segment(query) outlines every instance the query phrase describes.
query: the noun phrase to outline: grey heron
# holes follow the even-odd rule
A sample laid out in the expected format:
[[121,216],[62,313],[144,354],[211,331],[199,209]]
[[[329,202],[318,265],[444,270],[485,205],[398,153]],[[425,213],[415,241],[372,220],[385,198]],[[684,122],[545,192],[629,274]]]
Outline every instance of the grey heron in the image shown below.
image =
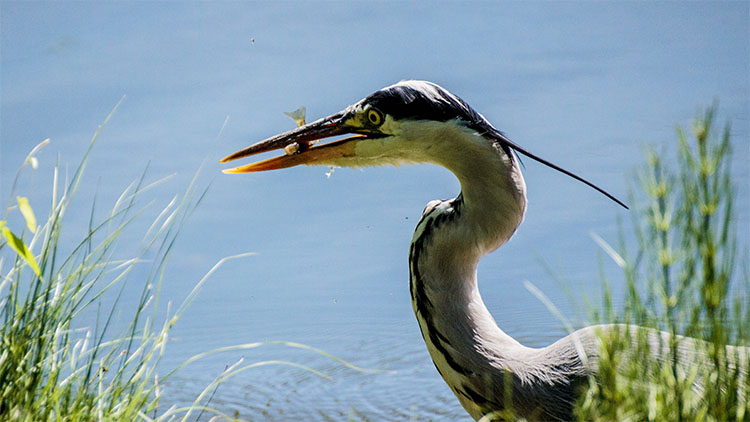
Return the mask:
[[[468,413],[476,419],[511,405],[516,415],[529,419],[548,420],[570,420],[578,389],[596,367],[596,356],[599,350],[597,330],[608,326],[583,328],[546,347],[532,348],[524,346],[500,329],[481,298],[477,282],[477,264],[483,256],[497,249],[511,237],[523,219],[527,204],[525,183],[516,153],[525,155],[587,184],[626,208],[625,204],[592,183],[533,154],[511,141],[464,101],[436,84],[423,81],[404,81],[377,91],[340,112],[267,139],[225,157],[221,163],[282,148],[284,155],[223,171],[227,173],[256,172],[302,165],[353,167],[430,163],[445,167],[459,179],[461,190],[456,199],[432,201],[427,205],[415,230],[409,251],[410,291],[412,305],[427,348],[438,371]],[[351,135],[320,144],[324,138]]]

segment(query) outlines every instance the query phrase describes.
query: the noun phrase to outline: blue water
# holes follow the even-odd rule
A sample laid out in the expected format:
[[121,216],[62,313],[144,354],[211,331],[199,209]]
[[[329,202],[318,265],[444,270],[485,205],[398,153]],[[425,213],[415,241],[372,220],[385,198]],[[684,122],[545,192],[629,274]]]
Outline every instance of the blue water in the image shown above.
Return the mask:
[[[384,86],[406,78],[432,79],[463,98],[517,143],[625,198],[647,143],[673,154],[675,124],[689,125],[698,108],[719,100],[719,122],[730,121],[735,150],[733,169],[738,190],[736,231],[747,246],[749,205],[750,30],[747,3],[471,3],[209,3],[2,3],[0,197],[7,198],[17,168],[35,144],[49,137],[52,144],[39,154],[40,168],[24,172],[18,190],[29,197],[38,215],[45,215],[55,161],[74,167],[94,131],[123,95],[127,95],[97,144],[78,198],[81,207],[67,217],[70,234],[84,232],[92,199],[96,197],[98,215],[106,215],[122,190],[148,166],[148,181],[176,174],[143,198],[154,203],[143,218],[154,217],[188,182],[203,161],[198,186],[210,185],[206,198],[189,219],[170,258],[161,293],[161,306],[179,302],[220,258],[248,251],[258,255],[229,262],[214,274],[174,331],[162,366],[169,368],[200,352],[227,345],[273,340],[294,341],[317,347],[375,373],[358,372],[311,351],[275,346],[213,356],[185,368],[165,388],[166,402],[188,402],[216,375],[243,356],[246,362],[280,359],[306,365],[329,375],[330,380],[290,366],[262,366],[235,376],[215,393],[211,406],[254,420],[464,420],[468,419],[433,367],[423,343],[409,303],[407,253],[413,229],[427,201],[455,196],[459,185],[448,171],[429,166],[356,170],[337,169],[329,179],[324,168],[298,168],[258,175],[221,175],[218,159],[253,142],[294,126],[283,113],[306,105],[309,120],[330,114]],[[589,236],[592,231],[615,243],[618,215],[629,228],[629,215],[596,192],[533,161],[525,159],[529,206],[525,221],[510,243],[482,261],[479,270],[481,293],[502,329],[526,345],[543,346],[564,334],[561,322],[521,284],[528,279],[544,292],[576,326],[585,324],[585,305],[569,297],[597,297],[599,250]],[[119,246],[123,258],[137,251],[140,238],[136,229]],[[132,303],[142,291],[138,277],[131,277],[123,304]],[[615,285],[618,272],[604,259]]]

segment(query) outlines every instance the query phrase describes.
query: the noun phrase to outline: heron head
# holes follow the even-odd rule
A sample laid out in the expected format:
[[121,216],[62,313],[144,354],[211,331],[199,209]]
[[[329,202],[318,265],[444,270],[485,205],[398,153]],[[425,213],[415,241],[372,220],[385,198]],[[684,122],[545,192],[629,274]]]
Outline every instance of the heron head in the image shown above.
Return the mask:
[[[259,142],[226,157],[220,161],[225,162],[273,150],[284,149],[285,155],[226,170],[225,173],[243,173],[285,168],[300,165],[313,165],[351,167],[410,164],[430,162],[450,167],[452,162],[459,162],[462,149],[461,143],[468,143],[478,147],[491,148],[493,141],[480,135],[490,132],[499,134],[485,119],[459,98],[433,83],[422,81],[404,81],[377,91],[358,102],[335,114]],[[335,139],[325,143],[320,142],[331,138]]]
[[626,208],[624,204],[592,183],[529,152],[511,141],[461,99],[434,83],[423,81],[403,81],[377,91],[356,103],[335,114],[266,139],[236,152],[222,159],[222,163],[274,150],[284,150],[284,155],[225,170],[224,173],[244,173],[286,168],[301,165],[314,165],[344,167],[359,167],[424,163],[432,163],[444,166],[458,175],[479,169],[477,160],[493,160],[511,173],[520,174],[513,151],[518,152],[566,174],[592,187]]

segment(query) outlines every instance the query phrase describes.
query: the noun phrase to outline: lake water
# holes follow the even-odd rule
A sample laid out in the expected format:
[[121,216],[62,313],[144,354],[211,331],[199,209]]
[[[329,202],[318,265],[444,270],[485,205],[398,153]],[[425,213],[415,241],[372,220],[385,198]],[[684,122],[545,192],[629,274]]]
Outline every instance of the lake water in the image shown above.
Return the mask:
[[[506,3],[264,3],[44,3],[2,2],[1,197],[7,198],[17,168],[36,143],[51,137],[51,145],[39,154],[40,168],[23,174],[18,192],[28,196],[38,215],[45,215],[55,160],[74,167],[96,128],[122,96],[127,95],[97,144],[78,198],[79,208],[67,217],[70,242],[86,228],[91,202],[96,195],[97,215],[104,216],[124,188],[148,166],[147,181],[176,175],[143,197],[143,204],[155,201],[119,246],[119,258],[137,253],[141,231],[188,182],[203,161],[198,186],[211,185],[205,198],[188,220],[171,255],[161,291],[161,306],[179,302],[220,258],[249,251],[258,255],[228,262],[212,276],[174,330],[162,365],[166,370],[203,351],[236,344],[281,340],[307,344],[374,372],[357,371],[310,350],[274,345],[209,357],[185,368],[166,386],[164,403],[187,403],[228,365],[278,359],[306,365],[329,376],[329,380],[292,366],[268,365],[242,372],[220,387],[210,403],[214,408],[252,420],[469,420],[430,362],[409,302],[407,254],[412,232],[427,201],[458,195],[458,184],[449,172],[432,166],[355,170],[337,169],[329,179],[324,168],[299,168],[254,175],[221,175],[218,159],[249,144],[294,126],[283,113],[306,105],[310,121],[341,109],[379,88],[406,78],[430,79],[460,96],[519,144],[625,198],[646,144],[654,144],[673,157],[675,124],[688,125],[698,108],[719,100],[719,122],[731,121],[735,153],[733,166],[738,192],[736,228],[747,260],[749,200],[750,47],[747,3]],[[629,215],[598,193],[527,158],[524,171],[530,200],[526,219],[510,243],[482,261],[479,271],[481,294],[502,329],[526,345],[543,346],[565,334],[562,323],[522,285],[528,279],[544,292],[576,326],[584,325],[587,314],[582,296],[598,299],[600,253],[589,232],[616,243],[618,216],[629,230]],[[147,266],[125,286],[124,309],[138,298]],[[617,269],[604,261],[616,287]]]

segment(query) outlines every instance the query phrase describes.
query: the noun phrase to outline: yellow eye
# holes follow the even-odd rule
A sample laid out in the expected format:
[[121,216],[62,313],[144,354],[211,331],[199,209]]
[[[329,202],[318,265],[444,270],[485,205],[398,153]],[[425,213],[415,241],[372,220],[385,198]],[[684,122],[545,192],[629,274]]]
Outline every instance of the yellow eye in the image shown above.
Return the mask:
[[370,124],[374,126],[380,126],[383,122],[383,117],[381,113],[377,110],[373,108],[371,108],[366,112],[367,114],[367,118]]

